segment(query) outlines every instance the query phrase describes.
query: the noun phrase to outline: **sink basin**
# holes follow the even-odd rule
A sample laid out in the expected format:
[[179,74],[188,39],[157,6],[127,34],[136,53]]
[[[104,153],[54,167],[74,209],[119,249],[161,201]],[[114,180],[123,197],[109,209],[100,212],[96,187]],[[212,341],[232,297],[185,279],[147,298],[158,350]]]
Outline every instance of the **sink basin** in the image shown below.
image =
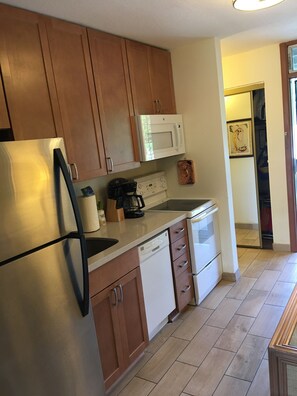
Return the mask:
[[118,239],[106,238],[99,238],[93,237],[95,238],[86,238],[87,253],[87,257],[89,258],[101,252],[118,243]]

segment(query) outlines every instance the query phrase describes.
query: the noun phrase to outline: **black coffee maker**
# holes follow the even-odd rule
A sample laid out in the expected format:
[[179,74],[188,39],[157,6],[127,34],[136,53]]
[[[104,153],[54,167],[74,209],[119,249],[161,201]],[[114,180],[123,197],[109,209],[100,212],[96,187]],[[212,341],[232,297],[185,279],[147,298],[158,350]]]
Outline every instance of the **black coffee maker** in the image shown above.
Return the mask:
[[145,214],[141,209],[145,208],[145,204],[142,196],[137,194],[136,195],[137,188],[137,184],[134,180],[130,180],[122,178],[118,178],[111,181],[108,186],[108,197],[117,201],[116,206],[118,208],[122,207],[124,211],[125,218],[137,218],[141,217]]

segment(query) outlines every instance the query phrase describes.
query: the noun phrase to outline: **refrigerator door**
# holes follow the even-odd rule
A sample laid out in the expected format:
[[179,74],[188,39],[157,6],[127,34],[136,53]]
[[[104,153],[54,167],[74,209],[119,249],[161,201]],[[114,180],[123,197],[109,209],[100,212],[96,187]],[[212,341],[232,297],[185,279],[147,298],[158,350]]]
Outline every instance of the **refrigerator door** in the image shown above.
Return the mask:
[[0,262],[11,258],[66,235],[70,232],[77,230],[68,192],[61,172],[54,164],[54,149],[59,148],[66,155],[62,138],[50,139],[4,142],[0,142],[0,204],[1,223],[0,232]]
[[100,396],[104,395],[104,385],[94,324],[91,310],[89,315],[82,317],[78,302],[82,297],[83,293],[81,264],[80,241],[76,239],[66,239],[62,241],[9,263],[0,267],[0,349],[1,353],[0,366],[0,394],[7,396]]

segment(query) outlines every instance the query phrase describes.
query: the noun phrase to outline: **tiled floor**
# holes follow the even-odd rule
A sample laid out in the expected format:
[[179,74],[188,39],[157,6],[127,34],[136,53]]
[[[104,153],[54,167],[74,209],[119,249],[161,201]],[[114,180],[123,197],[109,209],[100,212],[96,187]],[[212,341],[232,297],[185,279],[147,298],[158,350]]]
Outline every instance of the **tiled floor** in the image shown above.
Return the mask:
[[191,306],[174,322],[165,326],[149,345],[144,355],[112,392],[111,396],[176,396],[180,395],[249,396],[269,396],[268,358],[267,347],[292,291],[297,281],[297,254],[277,253],[270,250],[248,249],[238,248],[239,263],[242,276],[237,283],[222,281],[198,307]]
[[255,247],[259,247],[260,245],[259,230],[257,229],[250,229],[240,228],[236,227],[236,239],[237,245],[241,245]]

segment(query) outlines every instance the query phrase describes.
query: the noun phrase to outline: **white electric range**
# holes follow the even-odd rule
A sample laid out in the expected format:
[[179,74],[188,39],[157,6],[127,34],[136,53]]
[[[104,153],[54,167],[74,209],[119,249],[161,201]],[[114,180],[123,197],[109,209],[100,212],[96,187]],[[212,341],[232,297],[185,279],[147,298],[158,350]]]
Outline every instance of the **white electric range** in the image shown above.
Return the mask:
[[135,179],[137,182],[137,193],[143,196],[147,210],[152,211],[160,211],[185,212],[186,215],[189,241],[190,253],[195,293],[195,304],[200,304],[203,300],[222,278],[221,251],[218,224],[218,207],[214,199],[206,198],[199,199],[193,198],[169,198],[167,195],[167,181],[164,172],[159,172]]

